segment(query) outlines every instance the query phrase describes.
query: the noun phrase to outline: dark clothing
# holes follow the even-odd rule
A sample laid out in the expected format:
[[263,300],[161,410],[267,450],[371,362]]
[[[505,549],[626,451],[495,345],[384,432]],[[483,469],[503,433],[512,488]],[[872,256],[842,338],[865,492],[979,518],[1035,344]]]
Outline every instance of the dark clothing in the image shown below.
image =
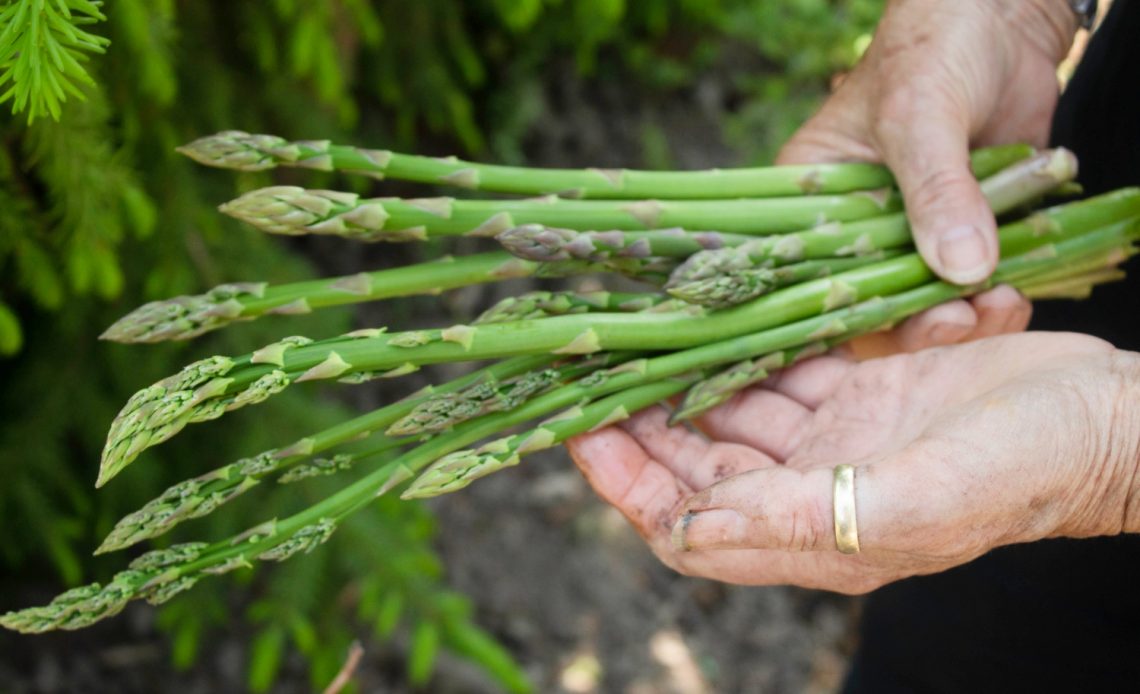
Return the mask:
[[[997,549],[971,563],[937,575],[907,579],[877,590],[866,601],[859,646],[844,690],[846,694],[891,694],[905,692],[1140,692],[1140,535],[1082,540],[1052,540]],[[1095,35],[1056,113],[1052,136],[1054,142],[1076,151],[1081,163],[1080,179],[1089,195],[1140,183],[1140,0],[1115,0],[1109,16]],[[1102,337],[1125,349],[1140,350],[1140,260],[1138,256],[1127,266],[1129,281],[1096,289],[1090,301],[1039,303],[1032,329],[1078,331]]]

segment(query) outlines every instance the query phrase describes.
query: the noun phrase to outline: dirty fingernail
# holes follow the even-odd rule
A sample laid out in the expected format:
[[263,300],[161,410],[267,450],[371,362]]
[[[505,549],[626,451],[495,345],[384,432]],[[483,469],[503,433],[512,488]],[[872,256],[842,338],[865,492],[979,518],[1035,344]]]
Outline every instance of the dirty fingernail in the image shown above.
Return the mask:
[[960,284],[968,284],[984,280],[989,273],[988,252],[986,241],[981,231],[970,224],[952,228],[941,235],[937,248],[938,258],[941,264],[943,272],[948,279]]
[[686,514],[680,517],[673,527],[671,537],[674,548],[678,551],[690,551],[706,549],[728,548],[738,546],[742,543],[746,535],[746,519],[739,512],[729,509],[715,509]]

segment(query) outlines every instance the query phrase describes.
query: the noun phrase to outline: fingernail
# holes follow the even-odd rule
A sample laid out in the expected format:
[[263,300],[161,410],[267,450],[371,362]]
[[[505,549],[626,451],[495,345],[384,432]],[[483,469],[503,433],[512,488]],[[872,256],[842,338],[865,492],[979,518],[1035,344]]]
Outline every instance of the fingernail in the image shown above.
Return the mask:
[[684,514],[673,526],[671,535],[673,546],[678,551],[689,551],[705,549],[728,548],[740,545],[745,538],[746,520],[739,512],[729,509],[716,509]]
[[982,281],[987,277],[989,270],[987,259],[987,244],[981,231],[974,226],[964,225],[955,227],[942,234],[937,247],[938,256],[943,272],[948,279],[960,284],[968,284]]

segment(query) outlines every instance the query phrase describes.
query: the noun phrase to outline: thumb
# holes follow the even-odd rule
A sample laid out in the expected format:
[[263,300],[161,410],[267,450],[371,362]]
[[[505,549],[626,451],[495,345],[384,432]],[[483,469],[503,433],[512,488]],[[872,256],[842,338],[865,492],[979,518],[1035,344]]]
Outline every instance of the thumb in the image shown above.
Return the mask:
[[805,470],[777,467],[746,472],[733,476],[707,488],[684,503],[682,514],[674,526],[672,536],[674,547],[682,551],[717,549],[772,549],[798,551],[837,550],[833,530],[832,499],[832,470],[823,468]]
[[959,284],[970,284],[982,281],[992,273],[999,259],[994,217],[970,168],[969,153],[969,117],[953,104],[948,96],[925,93],[917,98],[912,91],[900,91],[886,99],[875,128],[875,134],[883,159],[895,175],[902,194],[918,250],[934,272],[946,280]]

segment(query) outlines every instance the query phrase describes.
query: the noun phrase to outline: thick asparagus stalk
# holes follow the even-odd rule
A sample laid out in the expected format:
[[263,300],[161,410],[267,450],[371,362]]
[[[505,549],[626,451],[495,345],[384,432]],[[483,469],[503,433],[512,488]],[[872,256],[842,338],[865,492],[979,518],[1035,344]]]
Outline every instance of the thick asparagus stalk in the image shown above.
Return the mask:
[[[787,196],[822,193],[842,193],[890,186],[894,179],[885,167],[869,164],[826,164],[805,166],[763,167],[676,172],[641,171],[622,169],[543,169],[492,165],[463,161],[453,157],[437,158],[337,145],[327,141],[288,141],[272,135],[253,135],[239,131],[226,131],[191,142],[177,150],[205,165],[256,172],[281,166],[291,166],[358,173],[377,178],[389,178],[504,193],[531,195],[555,194],[570,198],[599,198],[622,199],[650,198],[681,199]],[[980,177],[1031,154],[1033,150],[1024,144],[978,150],[971,159]]]
[[[667,287],[692,295],[694,291],[682,289],[687,283],[729,277],[734,273],[751,268],[785,264],[803,259],[859,255],[911,245],[913,241],[906,215],[902,212],[856,223],[827,225],[793,234],[762,238],[722,249],[698,252],[690,256],[671,277]],[[1075,157],[1068,150],[1058,149],[1044,152],[1014,165],[982,181],[981,186],[995,214],[1001,214],[1039,197],[1060,184],[1073,179],[1078,171]],[[742,290],[736,296],[747,296]]]
[[255,190],[220,206],[221,211],[269,233],[289,235],[330,234],[362,241],[404,242],[440,236],[493,236],[521,224],[536,224],[585,230],[596,229],[640,230],[664,227],[710,228],[739,233],[781,233],[828,222],[859,220],[902,209],[900,197],[889,189],[834,195],[718,200],[647,200],[625,201],[564,200],[554,197],[502,200],[460,200],[446,197],[414,199],[364,198],[352,193],[278,186]]

